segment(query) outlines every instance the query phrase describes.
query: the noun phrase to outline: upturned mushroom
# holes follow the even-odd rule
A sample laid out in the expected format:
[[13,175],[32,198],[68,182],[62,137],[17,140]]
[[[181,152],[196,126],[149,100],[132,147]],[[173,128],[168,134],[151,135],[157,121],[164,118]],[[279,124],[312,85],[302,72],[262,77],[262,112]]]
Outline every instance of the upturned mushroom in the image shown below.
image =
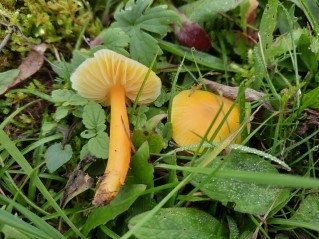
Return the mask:
[[[199,144],[209,128],[215,118],[215,121],[207,135],[207,141],[209,141],[223,120],[233,103],[234,102],[226,98],[207,91],[197,90],[185,90],[176,95],[173,99],[171,111],[171,121],[173,130],[172,139],[180,146]],[[228,137],[229,135],[240,127],[240,114],[238,105],[235,105],[230,113],[225,120],[212,142],[218,142]],[[240,137],[235,139],[236,144],[240,142]],[[199,152],[203,152],[201,148]],[[219,114],[217,112],[221,109]],[[192,149],[193,152],[196,149]]]
[[[111,106],[110,138],[108,162],[104,174],[99,180],[93,201],[94,205],[98,206],[107,204],[116,196],[122,184],[124,184],[129,166],[131,154],[131,147],[129,123],[126,108],[126,102],[129,100],[133,101],[138,100],[138,104],[146,104],[152,102],[159,96],[161,89],[161,81],[152,70],[146,79],[149,68],[138,62],[110,50],[103,49],[95,53],[93,58],[86,59],[75,71],[71,77],[72,86],[82,97],[99,102],[104,106]],[[136,97],[141,89],[141,93],[137,100]]]

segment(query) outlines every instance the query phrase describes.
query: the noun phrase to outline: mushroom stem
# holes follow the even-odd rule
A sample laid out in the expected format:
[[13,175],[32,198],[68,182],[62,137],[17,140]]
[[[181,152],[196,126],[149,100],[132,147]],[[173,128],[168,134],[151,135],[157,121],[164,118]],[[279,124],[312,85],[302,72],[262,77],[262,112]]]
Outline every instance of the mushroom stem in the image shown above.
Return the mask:
[[110,95],[111,111],[110,136],[109,155],[106,169],[98,184],[98,186],[93,200],[93,204],[97,206],[104,205],[113,199],[117,194],[120,188],[124,183],[128,171],[130,160],[131,148],[129,136],[129,126],[127,113],[126,109],[125,94],[125,90],[123,86],[118,83],[111,91]]

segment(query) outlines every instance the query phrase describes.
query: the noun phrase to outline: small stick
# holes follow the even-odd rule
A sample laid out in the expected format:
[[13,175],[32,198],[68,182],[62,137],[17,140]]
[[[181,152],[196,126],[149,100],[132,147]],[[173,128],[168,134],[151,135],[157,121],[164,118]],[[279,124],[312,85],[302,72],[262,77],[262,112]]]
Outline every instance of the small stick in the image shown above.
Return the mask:
[[[205,79],[204,78],[204,83],[206,87],[215,92],[220,93],[225,97],[235,100],[237,98],[238,94],[239,87],[233,87],[217,83],[216,82]],[[266,94],[261,92],[259,92],[250,88],[246,88],[245,91],[245,97],[246,101],[251,102],[259,99],[266,96]],[[274,111],[273,108],[269,103],[264,100],[262,100],[263,104],[263,106],[267,109],[272,112]]]

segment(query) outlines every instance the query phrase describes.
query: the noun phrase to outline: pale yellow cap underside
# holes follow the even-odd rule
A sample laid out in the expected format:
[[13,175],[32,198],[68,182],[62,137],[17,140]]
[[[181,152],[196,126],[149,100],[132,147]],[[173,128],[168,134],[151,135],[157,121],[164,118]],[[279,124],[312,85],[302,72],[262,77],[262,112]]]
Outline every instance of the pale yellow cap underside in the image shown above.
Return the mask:
[[[72,86],[82,97],[97,101],[98,102],[105,106],[110,105],[110,98],[109,93],[113,86],[117,84],[120,84],[124,86],[127,98],[134,102],[149,68],[138,62],[110,50],[104,49],[96,52],[93,58],[86,59],[75,71],[71,77]],[[146,104],[152,102],[159,96],[161,89],[161,81],[152,70],[147,79],[141,95],[138,102],[140,104]]]
[[[173,128],[173,133],[172,137],[177,144],[181,146],[185,146],[195,144],[199,144],[218,112],[223,103],[223,109],[217,117],[217,118],[209,133],[207,138],[210,139],[222,121],[224,117],[230,108],[233,102],[226,98],[217,95],[210,92],[197,90],[193,91],[189,90],[184,90],[174,97],[172,105],[171,120]],[[212,142],[217,142],[227,138],[230,134],[232,132],[239,128],[240,124],[239,119],[239,109],[236,104],[217,135]]]

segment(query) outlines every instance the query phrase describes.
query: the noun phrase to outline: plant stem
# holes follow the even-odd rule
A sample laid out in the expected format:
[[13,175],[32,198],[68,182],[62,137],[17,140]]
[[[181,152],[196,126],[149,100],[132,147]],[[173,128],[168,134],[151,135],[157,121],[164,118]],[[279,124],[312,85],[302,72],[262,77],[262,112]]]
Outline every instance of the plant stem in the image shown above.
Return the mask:
[[128,118],[126,109],[125,98],[125,90],[123,86],[118,84],[112,89],[110,94],[111,108],[110,138],[109,154],[108,161],[106,169],[97,186],[97,188],[93,202],[94,205],[99,206],[104,205],[108,203],[116,196],[122,184],[124,184],[127,173],[129,167],[131,150]]

